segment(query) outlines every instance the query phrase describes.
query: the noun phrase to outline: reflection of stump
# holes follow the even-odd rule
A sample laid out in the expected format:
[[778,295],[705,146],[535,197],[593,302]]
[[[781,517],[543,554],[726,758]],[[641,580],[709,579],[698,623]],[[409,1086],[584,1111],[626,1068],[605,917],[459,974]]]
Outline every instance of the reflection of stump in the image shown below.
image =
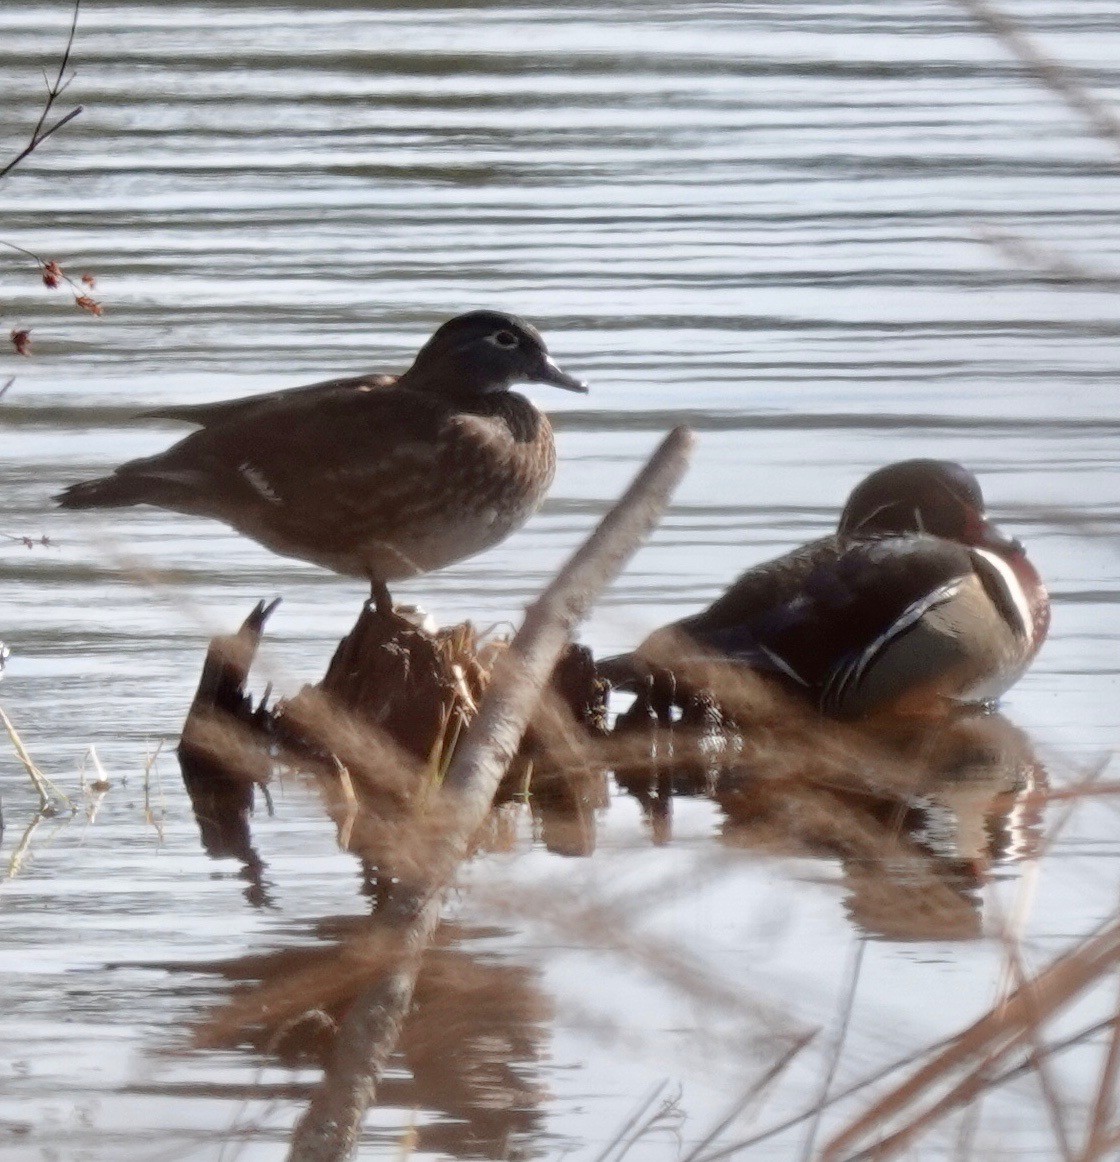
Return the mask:
[[186,721],[178,750],[183,777],[207,852],[214,857],[231,856],[242,859],[250,868],[260,863],[251,847],[248,818],[253,806],[254,784],[268,782],[271,763],[258,742],[269,718],[262,704],[255,709],[245,690],[248,673],[258,647],[264,624],[279,602],[267,604],[261,601],[235,634],[216,637],[210,643],[199,684]]
[[506,794],[525,789],[543,842],[550,852],[585,857],[595,848],[595,811],[603,809],[609,802],[607,775],[587,745],[590,738],[606,735],[608,686],[598,676],[592,656],[587,647],[572,645],[561,656],[550,681],[548,696],[544,699],[523,744],[520,759],[532,772],[527,782],[522,767],[520,787],[513,787],[507,777]]
[[728,727],[713,697],[704,691],[692,692],[678,687],[670,672],[654,671],[639,687],[633,705],[617,716],[612,735],[625,759],[614,771],[618,786],[636,799],[649,826],[653,840],[658,846],[672,841],[673,799],[679,796],[705,796],[711,793],[728,738]]

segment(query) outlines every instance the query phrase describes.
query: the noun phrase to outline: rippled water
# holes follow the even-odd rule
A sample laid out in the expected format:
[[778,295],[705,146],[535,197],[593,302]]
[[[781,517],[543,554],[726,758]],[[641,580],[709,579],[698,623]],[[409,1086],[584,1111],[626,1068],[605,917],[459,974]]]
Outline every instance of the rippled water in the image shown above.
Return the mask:
[[[181,727],[209,632],[234,626],[262,594],[283,594],[262,660],[282,689],[317,676],[362,601],[362,586],[269,554],[219,526],[153,511],[58,514],[49,499],[59,486],[167,445],[172,425],[128,419],[143,406],[236,395],[364,369],[401,369],[439,320],[481,304],[515,309],[540,324],[559,360],[593,384],[587,399],[536,392],[557,426],[561,469],[546,509],[501,548],[400,589],[445,620],[510,621],[606,507],[667,427],[685,421],[701,433],[696,463],[664,525],[597,611],[584,639],[608,653],[707,600],[744,566],[828,529],[849,487],[874,465],[915,454],[955,457],[979,472],[996,516],[1027,541],[1056,598],[1052,640],[1004,710],[1030,737],[1010,745],[1049,766],[1052,782],[1109,752],[1117,734],[1120,305],[1116,154],[951,4],[905,0],[701,4],[280,6],[199,2],[150,5],[91,3],[81,14],[70,99],[86,111],[0,185],[0,237],[97,278],[104,318],[81,315],[13,252],[0,259],[4,327],[31,326],[35,357],[1,361],[15,382],[0,402],[0,532],[50,538],[50,547],[0,546],[0,636],[12,647],[2,702],[42,767],[71,789],[91,743],[113,781],[94,821],[42,822],[17,876],[0,886],[0,1153],[5,1159],[199,1157],[263,1158],[278,1157],[315,1074],[252,1051],[164,1053],[240,976],[228,960],[320,944],[365,911],[358,872],[315,802],[291,787],[254,823],[264,884],[204,855],[172,758],[159,759],[145,795],[145,757]],[[421,1155],[596,1156],[655,1081],[681,1085],[682,1138],[695,1141],[759,1070],[764,1040],[708,1045],[711,1019],[627,961],[592,951],[548,914],[499,918],[503,891],[659,893],[641,923],[798,1022],[831,1026],[859,934],[868,932],[841,1083],[964,1024],[994,1000],[1000,954],[988,942],[898,939],[875,928],[851,869],[834,860],[739,858],[735,827],[707,800],[677,803],[672,844],[653,849],[636,801],[619,793],[599,815],[595,858],[565,860],[519,819],[498,846],[518,855],[476,861],[445,953],[505,1000],[471,1035],[503,1053],[477,1052],[482,1079],[465,1097],[420,1049],[401,1060],[365,1133],[369,1157],[393,1149],[412,1125]],[[1114,909],[1120,848],[1110,807],[1078,808],[1034,885],[1027,954],[1040,963]],[[66,36],[65,3],[0,7],[0,137],[14,153],[37,114],[42,77]],[[1014,12],[1102,98],[1120,97],[1120,3],[1017,3]],[[1051,1157],[1045,1114],[1028,1082],[990,1098],[980,1141],[1025,1156]],[[981,785],[964,829],[989,856],[1028,852],[1041,823],[989,808]],[[35,801],[7,744],[0,748],[4,861],[18,850]],[[821,1085],[819,1053],[764,1102],[764,1120],[794,1110]],[[968,935],[1024,882],[1013,861],[969,908]],[[1093,1058],[1070,1056],[1059,1073],[1071,1101],[1086,1103]],[[675,1157],[671,1133],[644,1140],[635,1155]],[[798,1157],[799,1131],[769,1145],[774,1158]],[[1063,262],[1088,276],[1072,282],[1054,274]]]

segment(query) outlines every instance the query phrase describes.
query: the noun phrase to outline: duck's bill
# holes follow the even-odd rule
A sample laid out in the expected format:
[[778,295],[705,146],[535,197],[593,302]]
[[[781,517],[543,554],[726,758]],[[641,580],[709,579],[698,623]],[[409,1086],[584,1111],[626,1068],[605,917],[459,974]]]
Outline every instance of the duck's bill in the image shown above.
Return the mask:
[[535,369],[534,380],[567,390],[579,393],[588,393],[588,387],[586,383],[563,371],[551,356],[544,355]]

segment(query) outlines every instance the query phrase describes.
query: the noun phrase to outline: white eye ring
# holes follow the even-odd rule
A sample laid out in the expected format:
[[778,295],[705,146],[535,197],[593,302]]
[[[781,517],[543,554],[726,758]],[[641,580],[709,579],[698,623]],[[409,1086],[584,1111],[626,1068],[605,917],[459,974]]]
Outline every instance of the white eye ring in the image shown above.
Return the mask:
[[517,347],[519,342],[517,337],[513,332],[504,329],[496,332],[488,337],[489,341],[499,348],[507,350],[511,350]]

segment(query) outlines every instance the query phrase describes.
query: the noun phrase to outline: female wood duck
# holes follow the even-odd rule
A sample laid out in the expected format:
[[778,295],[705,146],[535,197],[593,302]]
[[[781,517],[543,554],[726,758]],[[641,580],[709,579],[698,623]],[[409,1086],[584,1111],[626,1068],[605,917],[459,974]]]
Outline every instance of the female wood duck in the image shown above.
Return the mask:
[[419,352],[410,368],[399,376],[366,375],[218,403],[161,408],[145,414],[194,422],[202,427],[159,455],[127,462],[107,477],[70,486],[55,499],[65,508],[119,507],[143,504],[218,519],[279,554],[304,559],[340,573],[368,578],[379,612],[392,610],[386,582],[434,570],[492,547],[521,525],[539,506],[554,476],[555,452],[551,425],[526,398],[509,390],[514,382],[539,382],[582,393],[587,387],[556,365],[537,329],[516,316],[481,309],[452,319],[441,326]]
[[621,688],[633,688],[642,675],[665,670],[667,657],[680,656],[681,640],[767,675],[829,715],[853,719],[881,711],[926,713],[956,704],[995,701],[1024,673],[1047,635],[1050,613],[1048,594],[1019,542],[1003,535],[986,517],[980,485],[970,471],[951,461],[916,459],[888,465],[865,479],[849,496],[837,532],[749,570],[707,609],[655,632],[636,652],[601,663],[600,673]]

